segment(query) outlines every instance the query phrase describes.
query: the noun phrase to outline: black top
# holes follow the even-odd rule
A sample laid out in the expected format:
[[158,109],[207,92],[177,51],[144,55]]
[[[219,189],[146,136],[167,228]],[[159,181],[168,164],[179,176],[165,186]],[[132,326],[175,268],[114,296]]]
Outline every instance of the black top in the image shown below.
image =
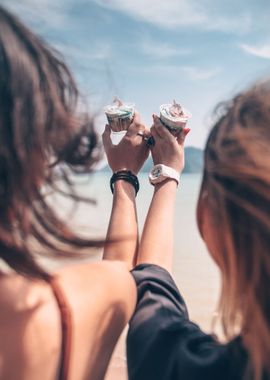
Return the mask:
[[240,336],[225,345],[219,343],[213,335],[205,334],[197,325],[190,321],[185,303],[179,292],[175,283],[170,274],[164,269],[156,265],[143,264],[138,266],[131,272],[136,282],[138,291],[138,301],[135,313],[130,322],[130,327],[127,340],[127,353],[129,380],[235,380],[243,380],[247,361],[247,354],[242,345]]

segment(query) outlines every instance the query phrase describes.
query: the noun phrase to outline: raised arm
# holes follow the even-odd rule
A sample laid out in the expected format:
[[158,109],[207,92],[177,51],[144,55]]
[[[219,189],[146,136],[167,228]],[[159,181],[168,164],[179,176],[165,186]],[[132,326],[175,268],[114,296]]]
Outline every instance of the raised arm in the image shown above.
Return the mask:
[[[177,187],[177,182],[173,179],[167,179],[154,187],[154,193],[145,223],[136,264],[145,263],[157,264],[171,272],[172,268],[173,244],[173,227],[175,203],[175,199]],[[163,126],[157,116],[153,116],[154,120],[154,124],[151,129],[151,133],[154,138],[155,143],[152,149],[152,154],[154,165],[163,164],[179,172],[183,171],[184,163],[184,138],[190,129],[184,129],[182,135],[177,139],[171,135],[169,131]]]
[[[135,198],[135,190],[132,184],[124,180],[117,180],[114,184],[113,201],[111,215],[107,233],[106,242],[104,249],[103,259],[110,260],[116,260],[124,262],[130,270],[136,262],[136,258],[138,247],[138,233],[137,216]],[[129,128],[126,135],[118,145],[113,145],[110,136],[110,127],[107,125],[103,137],[103,141],[109,165],[114,173],[123,170],[131,171],[136,176],[149,154],[149,149],[142,136],[137,132],[143,132],[147,134],[145,127],[140,121],[138,113],[136,114],[133,122]]]

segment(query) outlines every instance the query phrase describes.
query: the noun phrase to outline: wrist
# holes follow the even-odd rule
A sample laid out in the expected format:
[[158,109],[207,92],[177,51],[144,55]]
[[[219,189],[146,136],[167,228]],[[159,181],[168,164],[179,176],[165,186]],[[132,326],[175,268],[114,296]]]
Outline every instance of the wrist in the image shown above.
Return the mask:
[[177,187],[178,185],[177,181],[172,178],[168,178],[163,181],[155,185],[154,190],[154,191],[158,191],[158,190],[163,188],[167,190],[173,192],[171,193],[176,193]]
[[128,171],[132,173],[132,174],[136,176],[138,175],[138,171],[137,171],[133,169],[129,167],[131,166],[118,166],[120,167],[111,168],[112,172],[112,173],[116,173],[122,171]]
[[124,180],[120,179],[121,180],[117,180],[114,184],[114,193],[112,194],[117,195],[126,194],[134,198],[135,198],[136,194],[136,192],[134,186],[130,183]]
[[160,160],[156,163],[153,161],[154,166],[159,165],[161,164],[171,168],[177,172],[181,175],[181,174],[183,170],[183,169],[178,166],[180,165],[173,164],[169,162],[167,162],[163,160]]
[[[127,170],[122,170],[120,171],[114,172],[110,180],[110,187],[113,194],[114,192],[115,184],[120,181],[125,182],[132,186],[135,192],[135,196],[136,196],[140,188],[139,183],[137,176],[132,173],[131,171]],[[123,189],[127,191],[130,191],[128,186],[122,184],[118,186],[120,190]]]

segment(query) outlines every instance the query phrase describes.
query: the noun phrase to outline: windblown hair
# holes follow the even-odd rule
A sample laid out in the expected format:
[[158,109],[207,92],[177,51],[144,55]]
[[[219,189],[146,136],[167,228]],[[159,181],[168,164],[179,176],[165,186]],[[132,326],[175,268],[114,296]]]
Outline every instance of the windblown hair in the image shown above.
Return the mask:
[[222,289],[220,301],[220,310],[225,334],[229,338],[234,337],[239,331],[250,358],[247,370],[248,378],[262,379],[263,372],[270,374],[270,81],[265,81],[254,86],[218,109],[221,113],[217,122],[211,132],[205,149],[205,166],[200,198],[205,190],[207,194],[207,209],[212,225],[218,226],[214,232],[217,251],[212,253],[220,267],[222,279]]
[[47,200],[45,193],[49,191],[64,191],[59,189],[59,182],[64,181],[68,190],[66,195],[77,199],[71,178],[74,173],[90,172],[100,153],[97,137],[94,129],[93,120],[77,113],[78,91],[72,75],[59,54],[51,48],[41,39],[35,35],[16,18],[2,7],[0,7],[0,256],[12,268],[22,274],[44,278],[49,277],[38,264],[34,257],[36,252],[54,256],[65,256],[83,247],[99,246],[102,242],[83,239],[75,235],[57,215]]

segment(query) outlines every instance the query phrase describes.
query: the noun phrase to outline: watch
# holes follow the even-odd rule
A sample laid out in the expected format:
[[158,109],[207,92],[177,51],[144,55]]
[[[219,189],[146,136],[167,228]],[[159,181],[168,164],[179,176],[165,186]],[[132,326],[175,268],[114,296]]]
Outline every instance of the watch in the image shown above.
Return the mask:
[[153,167],[148,176],[149,178],[149,182],[153,185],[157,184],[169,178],[174,179],[177,183],[178,186],[180,180],[180,176],[179,172],[172,168],[162,164],[158,164]]

